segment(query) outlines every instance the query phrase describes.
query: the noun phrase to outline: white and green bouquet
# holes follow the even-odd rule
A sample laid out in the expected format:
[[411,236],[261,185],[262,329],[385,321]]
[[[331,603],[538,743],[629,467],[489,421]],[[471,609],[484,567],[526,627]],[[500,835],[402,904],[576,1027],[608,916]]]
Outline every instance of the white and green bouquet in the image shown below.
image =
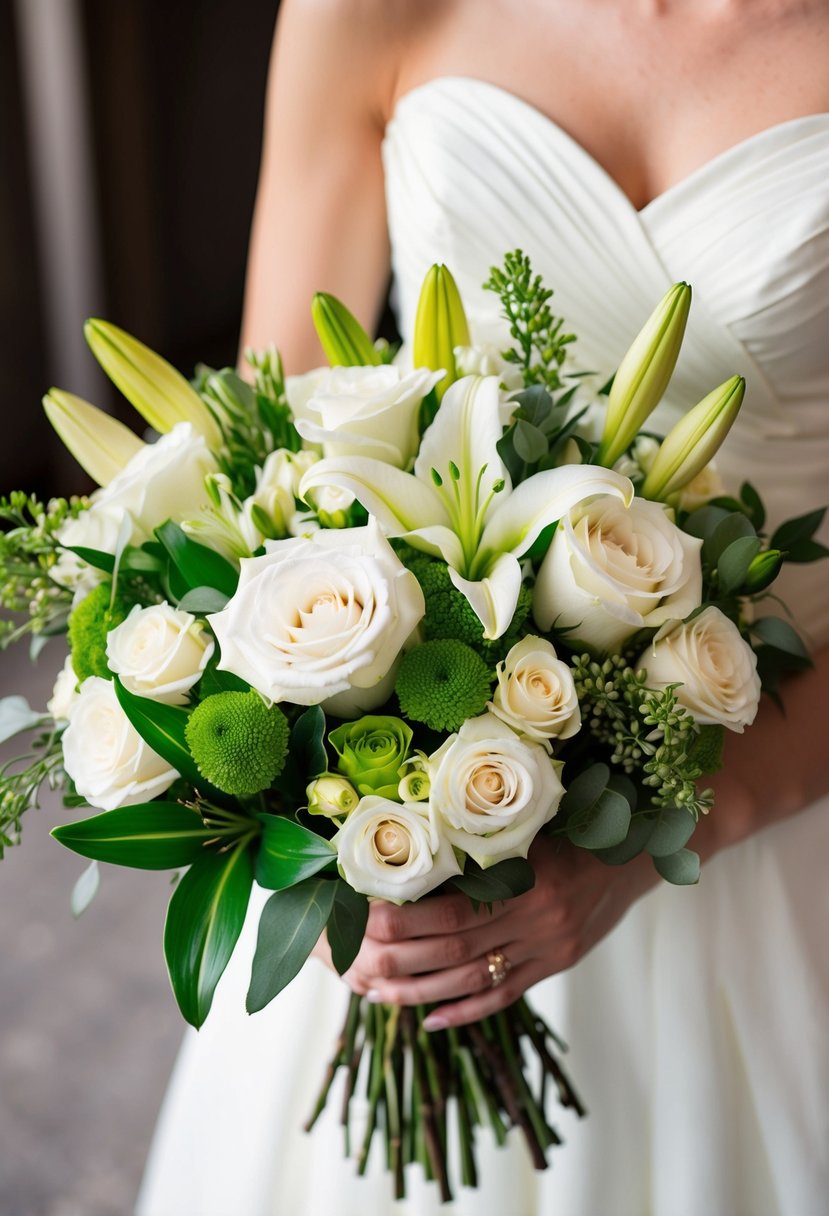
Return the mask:
[[[718,487],[710,463],[742,404],[744,382],[737,376],[713,390],[661,440],[644,430],[673,373],[690,305],[690,287],[673,286],[637,336],[611,384],[595,390],[570,368],[571,336],[550,310],[550,294],[518,251],[485,284],[500,297],[510,336],[506,350],[474,343],[452,275],[436,265],[424,281],[413,342],[399,353],[373,343],[340,301],[316,296],[312,315],[331,366],[286,380],[276,351],[250,356],[250,383],[231,370],[199,369],[192,384],[142,344],[109,323],[89,321],[86,338],[104,370],[160,437],[147,444],[114,419],[68,393],[52,390],[44,400],[50,420],[99,488],[89,499],[41,503],[18,492],[1,501],[0,569],[3,642],[29,634],[34,656],[54,635],[67,635],[70,652],[45,713],[12,696],[0,704],[0,737],[30,731],[31,751],[0,772],[0,846],[14,844],[41,785],[63,786],[67,805],[98,811],[53,831],[58,841],[93,862],[74,892],[78,910],[92,897],[99,862],[176,872],[163,943],[172,987],[185,1020],[200,1027],[241,931],[254,882],[273,892],[262,911],[246,1007],[260,1011],[294,978],[324,931],[338,972],[351,967],[364,935],[370,900],[412,901],[455,888],[479,905],[510,899],[534,884],[527,852],[538,834],[562,838],[615,866],[647,851],[664,880],[693,884],[700,862],[688,844],[713,795],[699,783],[718,766],[725,729],[741,731],[753,721],[763,684],[776,696],[780,674],[810,661],[788,621],[755,611],[785,561],[812,560],[826,552],[812,539],[821,511],[790,521],[767,537],[761,497],[747,484],[734,499]],[[364,1087],[370,1116],[355,1150],[363,1170],[374,1134],[382,1134],[398,1195],[407,1163],[417,1161],[449,1199],[448,1123],[457,1120],[461,1183],[475,1185],[475,1128],[520,1126],[539,1169],[558,1138],[545,1096],[582,1111],[561,1065],[559,1041],[515,987],[513,1005],[474,1026],[425,1033],[426,1008],[383,1007],[353,994],[313,1120],[342,1068],[347,1146],[352,1093]]]

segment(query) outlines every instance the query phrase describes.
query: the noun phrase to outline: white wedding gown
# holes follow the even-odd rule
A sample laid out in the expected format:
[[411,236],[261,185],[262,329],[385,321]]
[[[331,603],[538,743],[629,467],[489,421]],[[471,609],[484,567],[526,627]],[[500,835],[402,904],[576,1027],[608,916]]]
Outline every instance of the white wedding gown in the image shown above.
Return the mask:
[[[695,889],[659,888],[637,903],[618,927],[572,971],[536,986],[531,999],[571,1043],[570,1069],[591,1113],[584,1121],[556,1119],[567,1140],[544,1174],[533,1173],[520,1143],[499,1151],[482,1138],[483,1182],[441,1209],[434,1188],[412,1173],[409,1200],[395,1204],[381,1168],[359,1182],[343,1156],[335,1103],[311,1137],[300,1132],[340,1024],[346,995],[343,984],[314,962],[263,1012],[249,1019],[243,1009],[257,914],[266,895],[258,891],[246,929],[203,1031],[188,1034],[160,1119],[138,1208],[140,1216],[591,1216],[819,1216],[829,1209],[829,798],[713,859]],[[762,491],[773,523],[821,505],[829,498],[829,113],[774,126],[717,157],[638,212],[600,166],[547,117],[500,88],[469,78],[443,78],[419,87],[402,99],[384,141],[388,207],[402,333],[411,333],[419,284],[428,265],[440,259],[452,268],[476,324],[497,322],[496,300],[479,286],[504,251],[521,246],[556,293],[553,304],[578,334],[577,360],[604,380],[653,306],[674,280],[690,280],[695,296],[685,346],[659,421],[663,425],[735,371],[748,378],[747,402],[718,463],[734,489],[748,476]],[[829,639],[829,576],[821,565],[797,568],[787,582],[787,599],[814,645]],[[827,746],[827,720],[814,725],[815,746]]]

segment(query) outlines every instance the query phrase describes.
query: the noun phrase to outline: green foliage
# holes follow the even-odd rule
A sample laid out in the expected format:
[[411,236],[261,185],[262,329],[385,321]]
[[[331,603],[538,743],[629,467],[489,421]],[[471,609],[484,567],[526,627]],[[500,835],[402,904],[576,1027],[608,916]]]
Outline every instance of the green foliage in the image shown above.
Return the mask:
[[8,497],[0,497],[0,609],[16,614],[25,614],[24,621],[9,619],[0,620],[0,649],[28,634],[45,635],[62,632],[72,604],[73,592],[55,582],[51,574],[62,553],[58,534],[63,525],[80,514],[87,504],[81,499],[52,499],[46,504],[17,490]]
[[492,267],[484,288],[500,296],[504,315],[508,322],[515,345],[503,353],[504,360],[521,368],[525,386],[542,385],[552,391],[561,387],[560,369],[565,359],[566,347],[575,340],[575,335],[563,333],[563,319],[554,317],[548,303],[554,292],[544,286],[540,276],[533,275],[530,260],[519,250],[505,254],[503,268]]
[[692,752],[699,731],[691,715],[677,702],[674,687],[653,691],[646,686],[646,671],[635,672],[620,655],[598,662],[584,654],[573,659],[573,673],[583,721],[595,740],[605,743],[609,750],[609,764],[631,774],[643,773],[642,782],[648,788],[653,806],[679,806],[687,809],[695,817],[713,804],[712,790],[698,791],[695,783],[704,770]]
[[610,770],[606,764],[597,763],[580,773],[571,783],[561,801],[558,813],[564,820],[562,829],[572,843],[587,849],[606,849],[620,844],[626,838],[631,820],[631,805],[627,798],[613,786]]
[[334,966],[340,975],[344,974],[353,963],[360,949],[368,919],[369,905],[366,896],[353,890],[348,884],[341,880],[336,882],[334,899],[327,925],[327,938]]
[[[204,819],[197,806],[165,801],[123,807],[55,828],[51,833],[61,844],[82,856],[114,864],[149,870],[176,868],[190,865],[204,855],[206,845],[220,841],[226,844],[228,839],[217,835],[216,827],[206,812]],[[238,818],[238,831],[249,833],[255,821]]]
[[112,582],[106,581],[94,588],[71,612],[68,622],[68,638],[71,650],[73,668],[80,682],[92,675],[111,680],[112,674],[108,667],[106,649],[107,634],[127,618],[131,605],[118,594],[113,595]]
[[336,850],[327,840],[297,823],[282,816],[267,814],[261,816],[262,836],[256,864],[256,879],[260,886],[268,889],[279,890],[293,886],[323,869],[332,866],[336,860]]
[[[556,399],[543,386],[532,386],[510,398],[515,405],[509,426],[497,444],[498,451],[506,466],[514,483],[520,482],[533,474],[553,467],[564,458],[564,447],[572,437],[585,411],[571,412],[571,403],[575,388],[568,389]],[[589,461],[593,453],[593,447],[582,440],[577,440],[581,457]]]
[[450,879],[451,884],[477,903],[487,904],[512,898],[528,891],[535,885],[535,874],[530,862],[520,856],[503,860],[486,869],[482,868],[470,858],[467,858],[463,874]]
[[324,743],[326,723],[325,715],[318,704],[305,709],[292,725],[287,762],[281,775],[279,785],[282,804],[297,807],[306,804],[306,788],[310,780],[326,772],[328,768],[328,758]]
[[205,796],[222,799],[222,792],[209,786],[200,773],[192,757],[185,738],[185,732],[190,711],[182,707],[164,704],[131,692],[116,678],[115,689],[118,700],[129,720],[145,742],[188,782]]
[[434,730],[456,731],[466,720],[482,713],[490,696],[493,673],[481,657],[461,641],[446,639],[424,643],[411,649],[403,658],[398,673],[395,688],[403,713],[412,720],[423,723]]
[[193,711],[186,724],[185,738],[200,773],[210,782],[225,793],[240,796],[255,794],[269,787],[284,766],[288,748],[289,728],[285,715],[276,706],[268,708],[256,691],[244,692],[222,692],[206,698]]
[[246,1006],[249,1013],[254,1013],[265,1007],[298,973],[312,951],[330,916],[337,886],[334,881],[313,877],[297,885],[277,892],[269,899],[260,916],[258,936]]
[[178,587],[171,581],[171,587],[179,592],[174,598],[183,599],[186,593],[198,589],[212,588],[229,598],[234,594],[238,583],[238,572],[221,554],[193,540],[175,523],[168,521],[154,531],[167,554],[171,566],[178,577]]
[[53,730],[38,735],[33,738],[26,753],[8,760],[0,766],[0,861],[3,857],[5,849],[20,843],[22,815],[29,809],[38,805],[38,799],[41,788],[57,789],[64,782],[63,759],[60,732]]

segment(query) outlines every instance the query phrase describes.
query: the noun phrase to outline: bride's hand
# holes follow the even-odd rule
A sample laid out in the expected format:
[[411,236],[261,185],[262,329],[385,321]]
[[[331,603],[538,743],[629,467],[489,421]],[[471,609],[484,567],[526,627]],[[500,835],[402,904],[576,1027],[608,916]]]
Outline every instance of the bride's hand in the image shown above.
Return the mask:
[[[536,873],[535,888],[521,896],[474,912],[469,899],[460,893],[434,897],[400,907],[379,901],[371,905],[367,931],[359,954],[345,978],[353,990],[379,1002],[404,1005],[437,1004],[425,1023],[430,1030],[474,1022],[507,1006],[539,980],[573,965],[617,923],[629,906],[657,880],[650,859],[643,856],[624,866],[610,867],[594,858],[588,851],[540,837],[531,848],[530,858]],[[493,988],[486,955],[499,950],[511,964],[506,980]]]

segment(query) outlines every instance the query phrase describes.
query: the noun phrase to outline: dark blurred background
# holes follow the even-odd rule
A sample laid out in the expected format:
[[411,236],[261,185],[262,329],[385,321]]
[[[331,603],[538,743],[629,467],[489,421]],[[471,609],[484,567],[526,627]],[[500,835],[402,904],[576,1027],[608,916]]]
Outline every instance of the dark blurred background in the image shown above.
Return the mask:
[[[4,412],[0,456],[0,493],[16,487],[63,495],[90,488],[45,421],[39,398],[53,383],[114,411],[137,429],[141,421],[109,388],[84,344],[81,328],[86,316],[104,316],[133,332],[189,374],[198,360],[221,366],[236,360],[247,244],[257,176],[266,73],[277,0],[178,0],[0,0],[0,371]],[[161,947],[167,876],[104,867],[100,895],[77,922],[70,913],[70,893],[85,864],[50,840],[49,829],[69,816],[56,797],[26,815],[23,841],[0,865],[0,1216],[124,1216],[131,1212],[153,1125],[184,1026],[170,994]],[[56,640],[30,669],[25,645],[0,654],[0,696],[24,692],[34,706],[44,706],[63,656]],[[14,739],[0,749],[0,763],[18,750]]]

